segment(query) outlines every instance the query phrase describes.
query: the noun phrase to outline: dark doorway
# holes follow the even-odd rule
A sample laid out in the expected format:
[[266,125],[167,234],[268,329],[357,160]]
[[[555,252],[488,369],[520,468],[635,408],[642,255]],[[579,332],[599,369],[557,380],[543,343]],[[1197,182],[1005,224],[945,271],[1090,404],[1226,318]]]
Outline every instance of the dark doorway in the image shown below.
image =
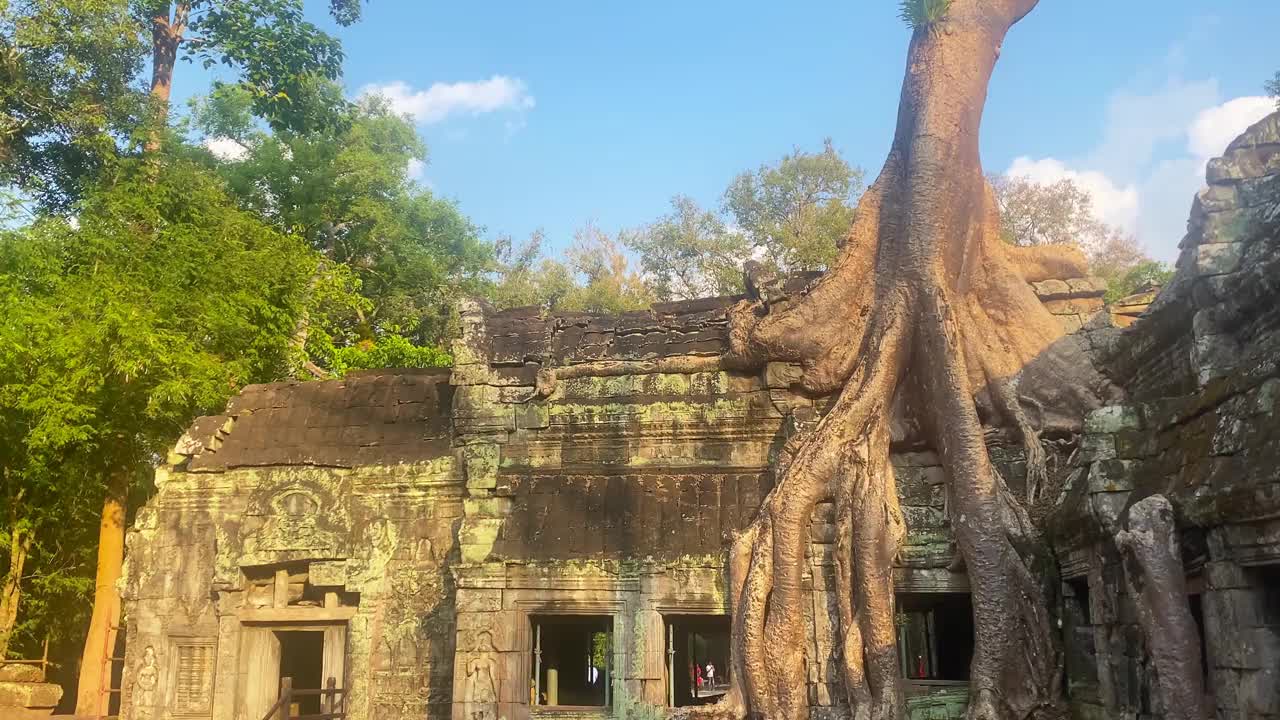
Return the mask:
[[666,619],[667,647],[668,704],[677,707],[708,704],[720,699],[728,689],[730,681],[730,644],[731,622],[728,616],[694,615],[668,615]]
[[[280,678],[291,678],[293,689],[317,690],[324,687],[323,669],[324,631],[274,631],[280,645]],[[291,716],[310,714],[317,714],[321,712],[321,699],[317,694],[294,698],[290,712]]]
[[903,677],[908,680],[939,681],[967,681],[974,648],[974,632],[970,596],[966,593],[906,593],[897,595],[898,607],[897,619],[899,660]]
[[533,641],[532,686],[538,705],[595,707],[610,705],[612,638],[612,617],[606,616],[545,615],[531,617]]

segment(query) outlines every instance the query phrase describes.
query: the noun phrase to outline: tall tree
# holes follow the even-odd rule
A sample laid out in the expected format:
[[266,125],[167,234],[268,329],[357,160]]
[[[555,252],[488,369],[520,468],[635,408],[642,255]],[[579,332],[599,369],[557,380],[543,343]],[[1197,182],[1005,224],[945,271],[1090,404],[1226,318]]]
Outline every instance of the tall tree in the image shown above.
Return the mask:
[[617,313],[645,308],[653,302],[654,297],[641,275],[634,271],[619,239],[606,233],[591,223],[587,223],[575,233],[574,241],[567,252],[568,265],[581,279],[581,284],[574,287],[557,303],[557,307],[568,310]]
[[[855,718],[903,718],[905,711],[896,655],[892,563],[906,534],[889,461],[891,422],[904,414],[938,453],[943,469],[952,529],[971,586],[976,634],[967,715],[972,720],[1052,716],[1061,710],[1061,653],[1056,645],[1046,595],[1053,582],[1035,572],[1046,552],[1026,509],[1045,476],[1045,453],[1027,407],[1052,406],[1078,423],[1106,386],[1077,340],[1064,332],[1032,292],[1018,268],[1033,264],[1041,248],[1015,248],[1002,240],[998,203],[984,176],[979,155],[980,122],[991,76],[1007,31],[1035,7],[1037,0],[902,0],[902,16],[913,27],[893,142],[879,177],[862,197],[846,240],[824,276],[786,304],[751,298],[730,311],[730,352],[721,359],[676,358],[655,367],[757,367],[771,360],[801,364],[800,386],[811,393],[835,396],[823,417],[791,438],[777,461],[776,482],[751,525],[736,539],[729,558],[735,687],[710,715],[791,720],[807,717],[804,626],[808,596],[802,580],[811,519],[819,501],[834,499],[838,537],[835,554],[839,668]],[[1020,433],[1029,474],[1023,496],[1015,496],[992,464],[981,419],[1002,421]],[[539,392],[554,389],[555,373],[540,376]],[[577,366],[574,375],[615,370]]]
[[720,215],[701,209],[692,199],[678,195],[671,200],[672,212],[650,224],[621,236],[625,244],[638,255],[643,270],[656,295],[665,300],[736,294],[744,290],[741,268],[746,261],[755,261],[776,274],[825,269],[833,258],[854,214],[852,203],[862,189],[863,171],[846,163],[828,139],[820,152],[812,153],[797,149],[776,163],[737,175],[723,194]]
[[[318,121],[316,115],[304,111],[305,96],[314,91],[317,79],[334,80],[340,73],[343,56],[339,42],[303,18],[303,0],[145,0],[140,6],[141,18],[150,27],[152,72],[149,86],[157,128],[167,120],[176,62],[185,47],[186,58],[201,62],[206,68],[221,64],[234,69],[239,75],[239,85],[251,95],[254,111],[275,127],[301,129]],[[343,26],[360,19],[361,0],[330,0],[330,14]],[[148,143],[153,148],[159,143],[159,134],[151,134]]]
[[287,363],[290,333],[307,297],[306,286],[315,266],[314,253],[296,238],[282,234],[237,208],[216,178],[189,163],[165,161],[160,174],[150,172],[158,158],[146,169],[127,162],[77,207],[76,222],[52,216],[0,237],[0,290],[6,322],[0,329],[1,366],[0,415],[21,427],[21,464],[4,469],[30,487],[43,475],[88,477],[101,506],[94,608],[82,658],[77,712],[88,715],[105,714],[109,672],[105,661],[113,646],[120,605],[115,583],[120,572],[126,502],[130,489],[141,486],[152,463],[192,416],[217,409],[243,383],[277,378]]
[[1040,183],[1025,177],[995,176],[990,179],[1000,211],[1002,237],[1008,243],[1024,247],[1074,247],[1085,253],[1089,263],[1089,272],[1108,281],[1107,302],[1132,294],[1145,284],[1166,282],[1172,275],[1172,269],[1150,257],[1134,235],[1107,223],[1097,216],[1090,193],[1069,178],[1048,184]]
[[517,243],[509,236],[499,237],[495,243],[495,269],[491,287],[486,294],[499,308],[538,306],[549,309],[559,307],[563,300],[575,287],[575,278],[572,270],[562,262],[545,256],[545,234],[538,229],[523,243]]
[[1275,76],[1265,85],[1268,93],[1278,98],[1278,103],[1280,103],[1280,72],[1277,72]]
[[1073,181],[1065,178],[1052,183],[1040,183],[1025,177],[1001,175],[989,178],[1000,210],[1002,236],[1009,243],[1020,246],[1073,245],[1088,253],[1097,252],[1113,233],[1113,229],[1097,217],[1090,193]]
[[251,113],[252,96],[242,88],[223,86],[195,104],[194,123],[206,144],[224,148],[223,161],[214,163],[244,207],[283,230],[302,234],[331,266],[342,266],[351,274],[368,303],[327,313],[308,336],[312,358],[327,370],[338,348],[397,335],[418,346],[441,345],[451,330],[453,306],[458,296],[483,293],[494,250],[455,204],[418,185],[409,175],[409,165],[426,161],[426,149],[409,120],[393,112],[385,101],[376,97],[345,105],[338,85],[323,84],[314,95],[320,106],[334,108],[338,122],[301,131],[284,128],[269,132],[255,126]]
[[747,235],[754,248],[759,248],[761,256],[779,272],[825,269],[837,256],[837,248],[854,215],[852,203],[862,188],[862,171],[849,165],[827,139],[821,152],[809,154],[798,149],[785,156],[775,166],[763,166],[754,172],[744,172],[733,180],[723,196],[724,208],[736,227]]
[[145,106],[138,77],[142,67],[145,47],[142,31],[125,0],[0,0],[0,184],[15,185],[45,208],[65,211],[111,158],[141,120]]
[[651,224],[624,236],[625,244],[638,255],[643,271],[648,277],[656,295],[665,300],[694,298],[735,294],[742,291],[742,265],[752,257],[752,247],[746,233],[730,231],[716,214],[703,210],[689,197],[677,196],[671,200],[672,212]]

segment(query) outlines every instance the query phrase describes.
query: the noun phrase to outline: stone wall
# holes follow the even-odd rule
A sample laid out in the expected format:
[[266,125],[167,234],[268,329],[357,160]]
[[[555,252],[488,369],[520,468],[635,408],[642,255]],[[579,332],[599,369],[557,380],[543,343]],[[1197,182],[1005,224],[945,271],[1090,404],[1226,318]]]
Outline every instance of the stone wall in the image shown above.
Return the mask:
[[444,568],[457,556],[456,531],[462,512],[462,479],[448,436],[448,408],[453,394],[446,374],[401,373],[363,375],[334,383],[291,383],[247,388],[221,416],[198,420],[157,473],[157,494],[140,512],[128,537],[125,599],[128,639],[122,717],[135,719],[176,717],[257,720],[276,695],[272,632],[306,629],[325,633],[325,673],[337,674],[341,686],[349,689],[352,718],[448,717],[451,700],[454,632],[453,581]]
[[[771,469],[786,439],[823,413],[827,400],[800,391],[798,366],[774,363],[754,372],[729,371],[704,362],[698,372],[658,372],[663,359],[712,360],[727,348],[726,297],[609,316],[465,307],[452,371],[381,371],[332,381],[248,387],[221,415],[197,420],[156,475],[157,491],[129,533],[125,599],[129,621],[123,717],[256,720],[275,697],[283,634],[305,630],[323,634],[322,667],[347,692],[352,720],[542,717],[555,709],[530,706],[535,617],[571,615],[607,616],[614,643],[607,669],[611,709],[558,711],[557,717],[663,717],[671,689],[666,627],[673,617],[728,615],[724,553],[775,482]],[[1278,125],[1274,117],[1252,129],[1210,168],[1210,186],[1197,200],[1176,278],[1146,310],[1146,295],[1104,312],[1102,283],[1086,278],[1042,281],[1032,287],[1065,328],[1080,335],[1129,394],[1127,404],[1104,408],[1087,417],[1079,443],[1064,425],[1052,439],[1069,474],[1047,524],[1064,576],[1061,612],[1073,709],[1081,717],[1159,717],[1161,709],[1112,538],[1129,503],[1152,492],[1168,494],[1180,514],[1193,605],[1207,630],[1210,685],[1220,717],[1278,718],[1275,570],[1280,558],[1280,445],[1275,432],[1279,306],[1276,301]],[[917,598],[968,592],[965,574],[948,570],[954,555],[939,461],[908,426],[894,426],[891,458],[909,533],[894,574],[897,590]],[[839,717],[841,690],[835,669],[831,507],[821,505],[810,529],[806,655],[813,717]],[[908,684],[910,713],[915,720],[961,718],[966,694],[964,683]],[[1025,475],[1018,441],[996,430],[990,437],[994,461],[1016,492]],[[574,376],[578,365],[604,362],[608,376]],[[542,393],[549,369],[563,375],[549,395]]]
[[1278,113],[1253,126],[1208,167],[1208,187],[1197,196],[1174,281],[1162,291],[1149,310],[1111,345],[1110,373],[1129,390],[1129,404],[1100,409],[1087,418],[1076,471],[1065,489],[1050,527],[1069,594],[1066,635],[1073,706],[1081,717],[1157,717],[1163,715],[1143,639],[1112,538],[1124,521],[1127,506],[1157,492],[1172,501],[1179,523],[1190,606],[1205,640],[1206,685],[1218,718],[1280,718],[1280,466],[1280,332],[1280,177],[1280,117]]

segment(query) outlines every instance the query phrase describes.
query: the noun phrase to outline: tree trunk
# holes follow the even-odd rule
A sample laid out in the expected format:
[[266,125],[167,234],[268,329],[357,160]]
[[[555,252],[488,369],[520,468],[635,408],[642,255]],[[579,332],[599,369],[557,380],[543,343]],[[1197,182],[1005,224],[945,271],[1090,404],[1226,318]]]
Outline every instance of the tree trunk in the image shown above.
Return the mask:
[[104,500],[100,525],[93,610],[81,659],[77,695],[76,713],[82,715],[106,715],[109,709],[111,673],[110,658],[114,652],[121,611],[121,601],[117,584],[122,572],[124,546],[127,474],[121,473],[113,477]]
[[154,6],[151,12],[152,19],[153,63],[150,91],[152,102],[151,127],[144,150],[149,154],[160,148],[163,129],[168,120],[173,79],[178,49],[183,39],[189,12],[189,2],[179,2],[173,9],[172,18],[170,12],[170,4],[167,0]]
[[980,122],[991,73],[1007,30],[1035,6],[1036,0],[951,0],[945,17],[913,32],[893,145],[879,177],[860,202],[855,222],[833,267],[800,297],[771,304],[768,298],[743,303],[731,310],[731,364],[754,367],[768,360],[801,363],[804,384],[812,393],[839,393],[824,418],[800,442],[752,525],[736,542],[732,562],[736,688],[712,714],[788,720],[807,717],[802,576],[809,523],[817,502],[836,501],[840,673],[855,718],[903,718],[905,711],[896,661],[892,562],[905,536],[889,457],[888,418],[899,407],[910,408],[940,457],[948,478],[949,516],[971,584],[977,644],[972,662],[969,718],[1023,718],[1058,711],[1062,655],[1056,646],[1043,589],[1019,551],[1034,552],[1041,546],[1026,512],[991,464],[977,402],[1021,432],[1029,465],[1028,496],[1033,498],[1044,471],[1044,451],[1023,407],[1040,379],[1048,379],[1054,407],[1082,412],[1097,405],[1102,379],[1033,294],[1019,268],[1035,271],[1076,259],[1029,257],[1026,249],[1011,254],[1000,239],[998,209],[982,170],[978,150]]
[[1204,720],[1206,714],[1199,634],[1187,598],[1184,570],[1173,510],[1167,498],[1154,494],[1134,504],[1128,511],[1127,529],[1116,534],[1116,542],[1124,559],[1126,583],[1137,609],[1138,619],[1147,643],[1149,654],[1155,664],[1159,690],[1166,720]]
[[[1067,336],[1028,286],[1028,278],[1085,264],[1080,253],[1038,248],[1012,249],[1001,240],[997,202],[981,168],[978,143],[987,89],[1006,32],[1036,6],[1037,0],[949,0],[943,14],[912,34],[893,144],[879,176],[859,202],[853,226],[829,271],[797,297],[779,298],[755,294],[730,310],[730,349],[720,366],[752,369],[770,361],[800,363],[807,392],[836,395],[816,427],[793,438],[775,470],[776,482],[752,524],[736,539],[730,557],[734,687],[716,707],[686,710],[688,716],[801,720],[808,717],[806,662],[822,662],[806,656],[803,572],[811,516],[818,502],[834,501],[837,509],[836,582],[840,674],[855,720],[898,720],[906,714],[896,659],[892,563],[905,535],[889,454],[889,421],[898,412],[910,413],[938,453],[947,478],[948,514],[972,590],[976,644],[970,672],[969,720],[1059,716],[1061,709],[1062,654],[1056,643],[1044,591],[1054,583],[1032,573],[1031,562],[1048,556],[1026,510],[991,464],[979,411],[1019,430],[1028,468],[1026,500],[1034,500],[1045,474],[1045,455],[1028,409],[1047,407],[1079,423],[1110,389],[1075,338]],[[611,364],[540,372],[539,393],[551,391],[558,373],[609,374]]]
[[25,563],[33,538],[32,533],[22,528],[16,523],[11,523],[9,557],[9,566],[3,579],[0,583],[0,662],[7,656],[8,648],[17,617],[21,591],[21,581]]

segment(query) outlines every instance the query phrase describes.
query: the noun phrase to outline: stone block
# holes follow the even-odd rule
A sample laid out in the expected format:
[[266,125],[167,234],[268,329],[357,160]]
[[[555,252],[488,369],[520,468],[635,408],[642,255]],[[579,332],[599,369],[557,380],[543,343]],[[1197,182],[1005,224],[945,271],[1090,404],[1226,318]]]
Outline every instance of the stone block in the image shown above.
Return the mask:
[[38,665],[13,663],[9,664],[0,664],[0,682],[31,683],[40,683],[45,680],[43,672]]
[[1091,434],[1114,433],[1124,430],[1134,430],[1142,428],[1142,419],[1137,408],[1131,406],[1113,405],[1099,408],[1089,413],[1086,417],[1084,426],[1085,432]]
[[765,368],[765,385],[770,388],[787,388],[794,384],[799,383],[803,378],[803,370],[798,364],[777,362],[768,362]]
[[1205,563],[1204,568],[1207,590],[1246,589],[1251,587],[1250,580],[1244,569],[1235,563],[1227,561],[1210,561]]
[[0,681],[0,709],[15,708],[41,709],[46,708],[52,709],[57,705],[63,694],[63,689],[58,685],[51,683],[11,682]]
[[497,480],[500,450],[498,445],[485,443],[465,446],[463,450],[466,484],[469,489],[494,489],[497,485]]
[[456,609],[458,613],[494,612],[501,609],[502,601],[502,591],[498,589],[460,589],[457,594]]
[[463,499],[464,513],[468,520],[475,519],[500,519],[509,515],[514,501],[508,497],[473,497]]
[[347,570],[345,561],[321,561],[310,563],[308,567],[308,582],[312,585],[318,587],[336,587],[346,585]]
[[1205,276],[1222,275],[1233,272],[1239,268],[1243,252],[1243,245],[1238,243],[1212,243],[1200,245],[1196,248],[1195,269],[1198,276]]
[[1133,490],[1133,479],[1131,469],[1132,461],[1114,459],[1094,462],[1090,465],[1088,473],[1088,489],[1090,493],[1097,493],[1102,492],[1109,493]]
[[1110,434],[1088,434],[1082,437],[1079,460],[1083,462],[1090,462],[1113,459],[1117,457],[1115,437]]

